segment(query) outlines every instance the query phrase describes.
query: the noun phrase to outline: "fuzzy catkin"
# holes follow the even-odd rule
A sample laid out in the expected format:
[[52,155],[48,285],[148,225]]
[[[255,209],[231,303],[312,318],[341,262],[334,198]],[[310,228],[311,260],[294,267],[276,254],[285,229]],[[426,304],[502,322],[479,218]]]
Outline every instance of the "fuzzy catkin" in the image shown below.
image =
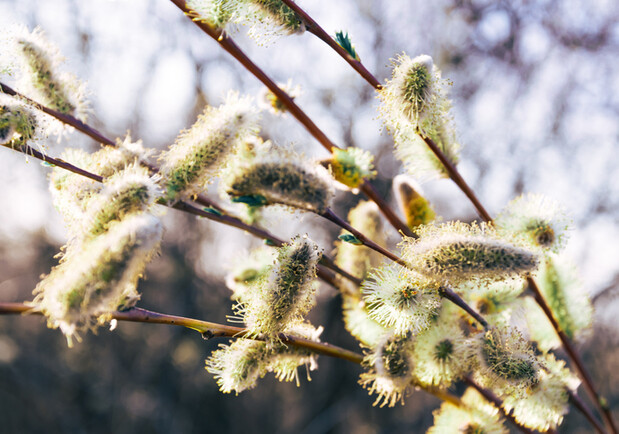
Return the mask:
[[79,254],[75,253],[68,257],[38,284],[34,292],[36,296],[33,305],[33,309],[41,312],[47,317],[49,328],[60,328],[67,338],[69,346],[73,346],[73,338],[80,340],[79,333],[109,320],[109,314],[121,307],[132,307],[139,298],[136,288],[138,280],[147,264],[156,252],[162,236],[162,226],[158,218],[150,215],[136,215],[113,225],[106,234],[82,246]]

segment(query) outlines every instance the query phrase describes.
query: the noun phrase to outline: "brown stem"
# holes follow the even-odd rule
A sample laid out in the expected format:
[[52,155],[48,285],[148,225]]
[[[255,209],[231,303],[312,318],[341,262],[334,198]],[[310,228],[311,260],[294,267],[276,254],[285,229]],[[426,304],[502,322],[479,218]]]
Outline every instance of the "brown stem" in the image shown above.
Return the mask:
[[340,227],[350,232],[365,246],[377,252],[404,267],[411,268],[410,264],[409,264],[401,258],[380,246],[365,236],[365,235],[354,228],[344,220],[335,214],[331,209],[327,208],[325,212],[320,215],[324,218],[334,223]]
[[596,431],[600,434],[605,434],[605,430],[597,419],[590,410],[581,399],[576,392],[571,390],[572,389],[567,388],[570,400],[575,407],[579,409],[590,423],[595,427]]
[[[186,327],[201,332],[204,338],[225,337],[245,337],[258,340],[264,340],[264,338],[245,335],[246,329],[189,318],[160,313],[138,308],[132,308],[125,311],[116,311],[112,313],[111,318],[121,321],[164,324]],[[280,333],[279,338],[285,343],[296,347],[308,349],[313,352],[350,361],[359,364],[363,359],[363,355],[326,343],[316,342],[303,338]],[[42,314],[33,310],[32,307],[22,303],[0,303],[0,314]]]
[[483,206],[473,191],[462,177],[457,169],[432,140],[428,137],[422,137],[428,146],[443,165],[447,171],[450,177],[473,204],[482,219],[487,222],[491,222],[492,218]]
[[[295,103],[293,99],[272,80],[267,74],[248,58],[245,54],[228,35],[228,34],[221,29],[212,28],[208,23],[198,20],[195,13],[187,8],[185,0],[171,0],[178,8],[191,18],[196,25],[205,33],[215,40],[219,45],[231,55],[244,67],[268,88],[286,108],[308,131],[322,146],[330,152],[335,148],[339,149],[299,106]],[[411,234],[410,230],[405,223],[400,220],[389,208],[384,201],[376,202],[380,210],[395,228],[405,234]],[[366,195],[369,192],[373,193],[372,199],[378,195],[367,181],[361,189]]]
[[[241,337],[257,340],[264,340],[261,336],[245,335],[246,329],[189,318],[160,313],[138,308],[132,308],[125,311],[116,311],[112,313],[111,318],[122,321],[172,325],[189,328],[200,332],[204,338],[209,339],[219,337],[237,338]],[[361,354],[327,343],[312,341],[301,337],[291,336],[280,332],[279,337],[284,343],[292,346],[309,350],[315,353],[346,360],[360,365],[364,358]],[[6,303],[0,303],[0,314],[34,314],[41,315],[41,312],[33,311],[31,306],[24,303]],[[460,399],[439,388],[419,386],[420,388],[442,400],[458,406],[462,405]]]
[[537,303],[542,309],[560,338],[564,349],[571,361],[583,383],[594,404],[599,410],[603,418],[606,429],[609,433],[617,434],[617,429],[606,401],[596,390],[593,381],[588,372],[585,368],[578,352],[569,338],[563,330],[558,322],[540,290],[534,278],[528,277],[527,281]]
[[477,321],[481,324],[484,329],[488,327],[487,321],[477,312],[469,305],[451,288],[442,286],[440,289],[440,293],[442,297],[450,301],[465,311]]
[[[469,376],[465,376],[464,380],[468,385],[472,387],[480,393],[486,400],[490,402],[513,424],[522,432],[530,434],[537,432],[527,428],[518,423],[510,411],[509,414],[503,407],[503,403],[501,399],[495,394],[490,390],[484,388],[476,382]],[[551,429],[545,432],[556,433],[556,431]]]
[[329,46],[348,63],[371,85],[375,88],[378,89],[382,88],[378,80],[366,69],[362,63],[354,58],[345,50],[325,31],[321,27],[316,21],[292,0],[282,0],[282,2],[292,9],[302,18],[305,23],[307,31],[315,35]]

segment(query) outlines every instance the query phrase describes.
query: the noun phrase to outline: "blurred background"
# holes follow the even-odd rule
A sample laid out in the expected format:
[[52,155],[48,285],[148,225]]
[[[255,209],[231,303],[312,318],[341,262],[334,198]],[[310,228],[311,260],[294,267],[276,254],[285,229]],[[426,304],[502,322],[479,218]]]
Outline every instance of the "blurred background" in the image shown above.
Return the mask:
[[[390,75],[389,61],[399,53],[432,55],[444,76],[452,80],[454,112],[463,149],[459,169],[493,215],[521,192],[543,193],[563,203],[575,222],[567,252],[579,266],[584,290],[590,293],[596,309],[594,334],[580,348],[598,386],[614,408],[619,409],[618,289],[619,281],[619,143],[619,2],[608,0],[473,1],[299,0],[300,4],[330,33],[347,30],[365,66],[382,81]],[[373,398],[356,383],[361,368],[348,362],[320,357],[318,370],[298,388],[267,375],[255,389],[237,396],[220,394],[213,377],[204,370],[204,360],[222,341],[204,341],[197,332],[168,326],[120,323],[114,332],[103,329],[69,350],[60,331],[47,329],[41,317],[0,317],[0,432],[132,433],[251,432],[278,433],[353,433],[424,432],[432,423],[432,412],[439,404],[435,398],[418,391],[394,409],[372,407]],[[124,137],[127,132],[150,148],[166,149],[181,129],[189,127],[206,104],[219,105],[229,89],[258,96],[263,86],[166,0],[89,0],[0,0],[0,30],[13,23],[40,26],[68,59],[65,68],[88,82],[92,112],[89,122],[109,137]],[[392,141],[378,119],[375,92],[344,61],[310,34],[279,38],[260,45],[247,37],[245,27],[231,33],[247,54],[275,80],[301,86],[302,94],[296,100],[337,145],[355,145],[375,153],[380,176],[374,185],[391,202],[390,181],[402,169],[391,153]],[[161,255],[147,268],[147,279],[140,283],[141,308],[224,323],[231,310],[228,290],[223,282],[232,265],[261,242],[239,231],[170,211],[164,216],[166,231]],[[30,301],[35,283],[56,264],[54,256],[67,239],[63,223],[47,192],[48,167],[2,147],[0,157],[0,301]],[[326,151],[290,116],[263,115],[263,135],[281,144],[291,144],[311,158],[326,158]],[[282,238],[306,232],[329,253],[340,230],[312,216],[272,214],[269,227]],[[339,299],[334,290],[323,285],[311,322],[326,327],[322,340],[352,349],[359,348],[342,326]],[[424,184],[425,192],[443,218],[470,221],[477,217],[464,196],[447,179]],[[47,145],[51,155],[58,156],[65,147],[98,148],[91,140],[76,133]],[[559,432],[584,433],[591,431],[579,414],[572,410]],[[360,199],[348,192],[337,196],[336,209],[342,214]],[[208,194],[217,198],[215,186]]]

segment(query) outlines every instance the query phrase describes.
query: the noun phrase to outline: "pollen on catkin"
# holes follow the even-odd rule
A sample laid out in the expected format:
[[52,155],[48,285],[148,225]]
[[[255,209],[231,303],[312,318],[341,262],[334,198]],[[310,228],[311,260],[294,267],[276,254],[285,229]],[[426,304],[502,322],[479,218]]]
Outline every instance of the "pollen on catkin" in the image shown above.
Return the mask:
[[403,336],[409,333],[415,335],[430,326],[431,319],[437,312],[440,305],[440,297],[438,293],[439,286],[435,281],[429,280],[396,264],[392,264],[373,270],[362,285],[362,290],[369,316],[383,326],[393,330],[394,335]]
[[510,394],[506,394],[503,399],[504,408],[507,412],[511,411],[516,421],[523,426],[537,431],[544,432],[551,428],[554,429],[561,424],[564,416],[569,410],[568,400],[569,394],[560,378],[542,369],[539,380],[535,385],[530,387],[529,391],[523,396],[515,396]]
[[393,134],[396,147],[395,156],[402,161],[410,174],[419,179],[426,179],[438,176],[444,177],[448,175],[442,164],[427,146],[422,137],[430,138],[443,153],[452,164],[457,164],[460,145],[456,141],[455,130],[450,112],[451,103],[447,97],[448,81],[442,79],[440,72],[434,64],[430,56],[422,55],[413,59],[403,54],[393,61],[394,68],[392,77],[378,94],[381,99],[381,112],[387,127]]
[[397,402],[404,404],[404,399],[413,389],[413,379],[414,363],[412,355],[413,341],[410,336],[388,335],[384,336],[371,353],[366,356],[363,363],[369,369],[361,374],[359,382],[364,388],[368,389],[368,393],[378,395],[373,405],[394,407]]
[[280,0],[242,0],[239,4],[236,22],[252,25],[248,34],[259,41],[264,42],[268,41],[275,36],[283,34],[289,35],[303,33],[306,27],[302,18],[292,9]]
[[535,355],[530,345],[516,328],[510,327],[492,327],[478,335],[479,342],[477,360],[479,367],[475,372],[476,378],[483,386],[504,391],[504,393],[511,393],[521,396],[532,386],[538,383],[540,379],[540,373],[544,366]]
[[139,298],[136,287],[146,265],[157,251],[162,235],[162,226],[158,218],[145,214],[129,217],[111,226],[107,233],[81,246],[81,253],[73,255],[56,266],[36,287],[33,310],[42,312],[47,318],[49,328],[60,328],[67,338],[68,343],[71,348],[74,339],[80,340],[79,332],[95,328],[109,320],[110,313],[120,308],[132,307]]
[[338,183],[348,188],[353,189],[353,192],[360,187],[363,183],[376,177],[376,172],[373,165],[374,156],[367,151],[358,148],[350,147],[345,149],[334,148],[332,151],[332,156],[326,163],[330,169],[333,177]]
[[393,187],[399,208],[405,216],[406,222],[408,227],[414,230],[418,226],[427,224],[431,222],[435,219],[436,215],[429,202],[423,195],[423,191],[420,185],[416,182],[414,178],[408,175],[399,174],[393,180]]
[[417,335],[414,347],[414,355],[415,367],[414,374],[419,384],[426,386],[432,386],[449,387],[452,382],[458,379],[470,370],[474,351],[474,344],[471,339],[467,339],[456,323],[437,323],[421,333]]
[[17,103],[13,103],[11,100],[0,93],[0,145],[16,148],[29,144],[37,136],[39,125],[38,119],[34,112],[24,106]]
[[[305,348],[282,344],[276,345],[272,345],[266,369],[269,372],[273,372],[278,380],[288,382],[295,381],[298,388],[300,382],[298,373],[298,369],[301,365],[306,367],[308,381],[311,380],[309,372],[317,369],[317,354]],[[320,342],[319,337],[323,331],[322,327],[315,328],[310,324],[306,322],[293,325],[285,330],[286,335],[293,337],[300,337],[315,342]]]
[[531,272],[538,266],[538,256],[533,252],[501,239],[489,225],[469,225],[459,221],[438,225],[421,226],[417,231],[419,239],[407,238],[400,244],[403,258],[420,273],[437,280],[455,285],[471,279],[479,279],[488,281],[499,280]]
[[557,253],[565,247],[570,227],[570,220],[565,211],[557,202],[539,194],[527,194],[512,200],[498,216],[495,220],[495,225],[499,231],[511,234],[520,238],[532,248]]
[[189,15],[193,20],[206,22],[209,25],[218,29],[223,29],[230,21],[234,19],[238,5],[235,5],[231,0],[186,0],[186,7],[192,11]]
[[275,153],[258,155],[252,160],[239,161],[225,173],[223,188],[233,201],[245,203],[251,206],[260,206],[276,204],[286,205],[290,207],[322,214],[330,205],[333,195],[333,191],[328,174],[324,168],[311,163],[303,163],[300,157],[282,149]]
[[170,203],[201,193],[227,163],[229,158],[246,139],[257,131],[257,124],[258,116],[250,98],[242,97],[235,93],[229,93],[225,103],[216,108],[207,107],[191,128],[181,133],[169,150],[160,155],[161,164],[160,173],[162,177],[161,184],[165,191],[165,199]]
[[434,425],[426,432],[430,434],[460,433],[465,434],[509,434],[508,429],[504,426],[504,422],[500,415],[499,409],[487,401],[473,388],[468,388],[462,397],[463,406],[457,406],[449,402],[444,402],[441,407],[433,412],[434,420]]
[[57,47],[46,39],[41,29],[37,28],[30,33],[25,27],[16,27],[12,33],[11,40],[15,57],[19,66],[21,79],[18,88],[36,101],[52,109],[75,117],[83,121],[86,120],[88,109],[85,98],[85,86],[73,75],[62,71],[61,67],[64,60]]
[[305,316],[313,306],[315,299],[316,268],[321,255],[317,245],[305,236],[295,238],[288,244],[278,248],[278,256],[269,273],[249,288],[244,297],[235,308],[247,326],[251,335],[263,335],[269,340],[277,340],[280,332],[293,325],[302,322]]
[[219,344],[220,349],[213,352],[207,360],[205,369],[210,373],[214,375],[222,393],[230,393],[234,391],[237,394],[245,390],[251,389],[255,386],[258,379],[263,377],[266,373],[268,354],[266,342],[240,338],[229,345]]

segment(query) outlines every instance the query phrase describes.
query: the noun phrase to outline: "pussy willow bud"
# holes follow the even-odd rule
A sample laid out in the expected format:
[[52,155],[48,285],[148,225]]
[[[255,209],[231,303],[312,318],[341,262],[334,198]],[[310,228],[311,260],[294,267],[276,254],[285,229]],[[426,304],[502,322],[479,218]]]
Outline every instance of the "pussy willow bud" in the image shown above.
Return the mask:
[[354,337],[364,345],[368,347],[376,347],[384,335],[388,333],[388,329],[384,327],[370,317],[365,302],[355,297],[343,297],[342,308],[343,306],[343,317],[346,329]]
[[568,400],[569,396],[565,379],[571,376],[563,361],[558,361],[550,354],[546,356],[545,363],[548,369],[540,371],[540,380],[532,386],[524,396],[506,394],[503,398],[504,407],[507,412],[511,411],[517,422],[526,427],[537,431],[544,432],[551,428],[556,429],[561,423],[565,414],[569,411]]
[[450,113],[451,103],[447,97],[446,89],[448,82],[441,79],[440,72],[433,63],[431,57],[424,55],[412,59],[404,54],[395,59],[392,79],[384,86],[379,95],[382,101],[381,111],[387,127],[393,133],[396,146],[395,156],[402,161],[410,174],[421,180],[437,176],[447,177],[448,174],[442,164],[430,150],[419,135],[430,138],[453,165],[458,161],[459,144],[457,143],[452,119]]
[[160,172],[166,200],[172,203],[203,191],[207,184],[211,182],[228,161],[228,157],[234,153],[241,143],[250,135],[256,131],[257,114],[249,98],[241,98],[236,93],[231,93],[224,104],[217,108],[207,107],[204,112],[190,129],[183,132],[169,150],[163,153],[160,158],[162,163]]
[[[206,370],[214,375],[222,393],[229,393],[233,391],[237,394],[255,387],[257,380],[272,371],[278,380],[289,382],[295,380],[299,386],[298,367],[305,365],[308,372],[317,368],[316,354],[305,349],[274,342],[255,341],[250,339],[239,338],[230,345],[220,345],[220,349],[212,353],[206,361]],[[317,342],[322,331],[321,327],[317,329],[307,323],[302,323],[294,326],[286,331],[287,335],[304,338]]]
[[33,112],[23,106],[16,104],[9,104],[3,97],[0,101],[0,145],[4,146],[17,147],[28,144],[35,136],[37,132],[38,124],[37,119]]
[[434,425],[428,430],[428,434],[460,433],[465,434],[508,434],[509,430],[503,425],[503,421],[497,408],[486,400],[473,388],[468,388],[462,397],[463,406],[457,406],[449,402],[444,402],[441,407],[433,412],[434,420]]
[[45,38],[42,31],[37,28],[31,33],[24,28],[15,30],[13,37],[14,49],[21,64],[21,87],[25,87],[24,92],[41,104],[65,114],[71,115],[85,121],[87,112],[87,107],[84,96],[84,86],[75,76],[61,71],[61,66],[64,60],[58,49]]
[[112,224],[123,219],[128,215],[143,212],[151,208],[161,193],[155,179],[149,175],[149,169],[134,164],[106,179],[102,190],[90,203],[83,222],[83,237],[88,238],[97,236],[107,231]]
[[92,329],[109,320],[110,313],[120,308],[132,307],[139,298],[136,287],[146,265],[157,250],[162,234],[162,227],[159,219],[149,215],[140,215],[128,218],[111,226],[106,234],[82,246],[81,253],[72,255],[58,266],[38,284],[35,290],[36,297],[33,303],[33,309],[41,312],[48,318],[48,326],[52,328],[60,328],[67,338],[69,346],[73,346],[73,338],[80,340],[79,333],[88,329]]
[[370,273],[370,278],[363,282],[362,289],[369,316],[383,326],[393,330],[394,335],[403,336],[410,333],[414,335],[429,327],[431,319],[437,312],[440,305],[440,299],[436,282],[430,281],[396,264],[377,269]]
[[374,156],[367,151],[357,148],[352,147],[345,149],[340,149],[334,148],[332,151],[332,157],[324,163],[330,168],[333,177],[337,182],[349,188],[353,189],[353,192],[365,182],[376,177],[376,172],[373,166]]
[[251,291],[251,287],[267,277],[270,271],[277,255],[277,250],[267,247],[261,247],[252,251],[249,257],[244,257],[236,263],[226,277],[226,286],[233,292],[232,299],[241,301],[245,299],[245,294]]
[[223,29],[227,23],[233,19],[235,14],[235,6],[231,0],[187,0],[186,5],[195,15],[189,14],[195,21],[201,21],[205,22],[211,26],[219,29]]
[[296,158],[284,151],[278,155],[265,155],[257,156],[254,160],[241,162],[229,170],[225,177],[225,191],[234,201],[246,203],[252,206],[261,206],[275,204],[281,204],[300,209],[321,213],[329,207],[333,195],[332,188],[325,169],[316,165],[302,163]]
[[[517,301],[522,293],[526,288],[526,283],[524,279],[517,278],[497,282],[487,283],[474,280],[464,283],[455,288],[455,289],[471,307],[478,312],[489,322],[494,325],[506,325],[510,324],[513,311],[518,309]],[[471,316],[467,317],[472,320]]]
[[364,364],[368,366],[369,370],[361,374],[359,382],[371,394],[375,393],[378,395],[373,405],[394,407],[397,402],[404,404],[404,397],[413,390],[413,382],[414,363],[412,355],[413,343],[410,337],[386,336],[364,360]]
[[414,349],[415,371],[415,377],[420,385],[449,387],[453,381],[457,380],[471,368],[474,346],[472,341],[467,338],[457,324],[453,323],[436,323],[416,337]]
[[[286,113],[288,109],[284,103],[269,89],[265,87],[261,92],[258,101],[259,108],[265,109],[275,115],[282,115]],[[293,86],[291,78],[285,84],[281,83],[278,83],[278,87],[280,88],[293,100],[301,95],[301,87],[297,85]]]
[[479,335],[478,351],[478,361],[481,368],[475,373],[479,381],[485,386],[502,390],[506,393],[512,393],[522,396],[528,388],[538,383],[543,366],[533,352],[529,344],[516,328],[491,328]]
[[248,23],[252,25],[249,34],[258,39],[264,39],[274,34],[288,34],[303,33],[305,30],[305,23],[294,11],[280,0],[244,0],[238,8],[238,22]]
[[316,268],[321,255],[316,244],[306,237],[297,237],[289,244],[279,248],[278,256],[268,275],[252,286],[240,303],[237,307],[237,311],[241,314],[252,335],[262,334],[270,340],[277,340],[277,334],[294,325],[301,322],[314,304]]
[[393,188],[400,209],[403,213],[406,219],[407,226],[412,229],[430,223],[435,219],[436,215],[429,202],[423,195],[423,191],[418,183],[411,176],[399,174],[393,180]]
[[498,237],[494,230],[488,226],[469,225],[459,222],[454,222],[441,225],[420,227],[418,231],[419,239],[407,238],[401,243],[403,258],[422,274],[440,281],[446,281],[455,284],[474,278],[488,280],[499,280],[533,271],[538,263],[538,256],[532,252],[505,241]]
[[499,230],[519,237],[533,248],[557,253],[565,246],[570,228],[570,222],[565,212],[558,203],[542,195],[527,194],[519,197],[510,202],[494,221]]
[[223,393],[229,393],[233,391],[237,394],[245,390],[252,389],[256,384],[257,380],[266,374],[266,363],[268,354],[265,342],[246,339],[238,339],[229,345],[220,344],[220,349],[212,353],[210,357],[206,360],[206,370],[215,376],[218,385]]

